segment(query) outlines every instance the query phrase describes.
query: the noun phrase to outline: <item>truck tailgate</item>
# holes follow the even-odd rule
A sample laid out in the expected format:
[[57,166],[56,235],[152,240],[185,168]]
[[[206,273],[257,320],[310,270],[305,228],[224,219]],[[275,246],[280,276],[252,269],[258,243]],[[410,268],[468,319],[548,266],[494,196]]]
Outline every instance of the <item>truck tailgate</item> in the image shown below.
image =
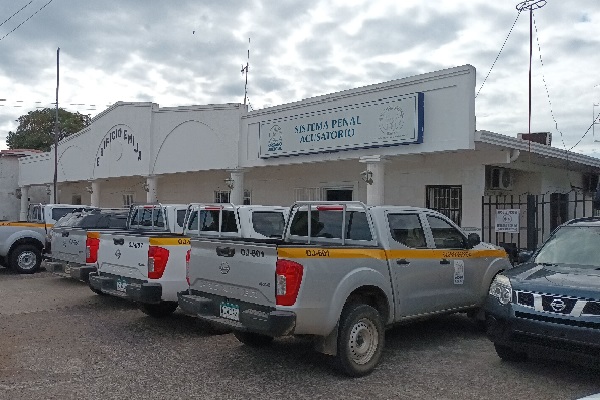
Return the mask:
[[147,279],[148,273],[148,269],[147,264],[148,260],[149,238],[144,236],[127,233],[100,233],[100,244],[98,254],[98,260],[99,272],[137,279]]
[[214,239],[192,238],[189,271],[190,289],[261,305],[275,307],[276,293],[275,281],[277,256],[277,245],[261,244]]
[[86,264],[86,243],[88,231],[81,229],[63,228],[61,229],[53,230],[51,238],[51,253],[53,259],[66,262],[80,264]]

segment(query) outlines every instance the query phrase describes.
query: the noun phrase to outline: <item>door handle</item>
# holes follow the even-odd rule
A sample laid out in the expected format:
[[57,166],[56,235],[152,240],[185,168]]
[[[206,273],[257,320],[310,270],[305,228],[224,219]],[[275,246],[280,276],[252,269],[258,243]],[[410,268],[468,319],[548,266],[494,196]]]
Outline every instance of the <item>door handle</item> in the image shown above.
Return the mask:
[[399,265],[406,265],[410,264],[410,261],[409,261],[405,259],[399,259],[395,262]]
[[113,241],[115,245],[124,245],[124,238],[118,238],[120,239],[114,238],[113,237]]
[[444,265],[449,264],[450,264],[450,261],[444,258],[440,261],[440,264]]
[[235,254],[235,248],[225,247],[217,247],[216,250],[217,255],[221,257],[233,257]]
[[69,232],[62,232],[62,237],[68,237],[69,236]]

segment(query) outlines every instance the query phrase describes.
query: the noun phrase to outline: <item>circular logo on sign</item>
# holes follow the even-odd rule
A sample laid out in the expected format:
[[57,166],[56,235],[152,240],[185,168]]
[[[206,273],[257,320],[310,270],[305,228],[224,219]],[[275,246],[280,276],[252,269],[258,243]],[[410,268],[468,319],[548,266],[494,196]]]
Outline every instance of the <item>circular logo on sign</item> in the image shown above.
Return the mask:
[[268,151],[273,151],[282,150],[282,132],[281,127],[277,125],[273,125],[270,129],[269,132]]
[[503,217],[503,222],[508,223],[512,221],[512,217],[510,215],[504,214]]
[[386,107],[379,117],[379,125],[381,132],[389,136],[396,135],[400,134],[400,130],[404,127],[404,112],[402,108],[398,105],[393,106],[389,105],[391,106]]

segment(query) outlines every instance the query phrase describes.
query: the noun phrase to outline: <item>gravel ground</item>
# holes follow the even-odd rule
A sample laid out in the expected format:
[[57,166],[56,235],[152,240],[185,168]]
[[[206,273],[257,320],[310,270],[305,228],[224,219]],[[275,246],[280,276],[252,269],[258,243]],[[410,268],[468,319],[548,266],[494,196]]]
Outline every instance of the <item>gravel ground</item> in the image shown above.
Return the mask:
[[333,369],[329,357],[314,352],[306,342],[294,338],[276,340],[270,348],[256,350],[242,345],[231,335],[212,335],[204,331],[198,321],[177,311],[172,317],[157,320],[143,314],[132,304],[120,299],[96,295],[80,282],[56,277],[45,271],[25,277],[0,268],[0,399],[320,399],[529,399],[576,399],[600,391],[600,370],[580,363],[545,359],[536,354],[533,361],[522,363],[501,362],[490,343],[465,316],[454,315],[396,328],[387,332],[385,349],[381,364],[372,375],[358,379],[345,378]]

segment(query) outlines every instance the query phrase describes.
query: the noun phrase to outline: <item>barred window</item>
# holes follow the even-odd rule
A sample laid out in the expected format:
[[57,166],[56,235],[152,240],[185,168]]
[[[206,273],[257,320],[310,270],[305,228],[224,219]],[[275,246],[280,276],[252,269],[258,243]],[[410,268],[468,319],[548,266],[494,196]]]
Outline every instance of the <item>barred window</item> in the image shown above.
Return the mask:
[[460,226],[462,218],[462,186],[430,185],[426,186],[426,207],[439,212],[451,219],[455,223]]

